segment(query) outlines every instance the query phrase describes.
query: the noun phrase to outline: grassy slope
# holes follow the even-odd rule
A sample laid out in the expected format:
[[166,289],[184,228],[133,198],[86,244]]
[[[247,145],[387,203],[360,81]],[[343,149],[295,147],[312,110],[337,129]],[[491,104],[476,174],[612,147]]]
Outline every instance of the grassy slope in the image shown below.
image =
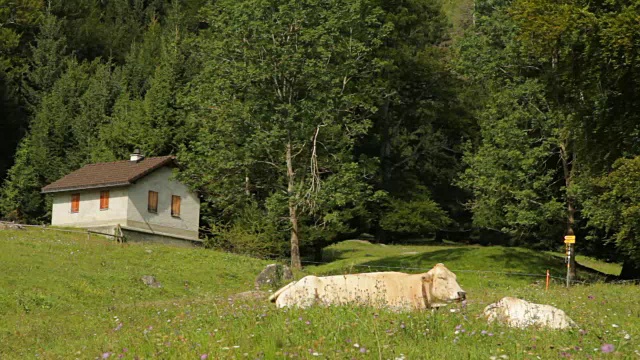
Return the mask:
[[[254,277],[264,265],[263,261],[200,249],[178,248],[158,245],[146,246],[141,244],[119,245],[107,240],[93,237],[89,243],[84,235],[53,231],[52,230],[0,231],[0,303],[0,344],[0,354],[22,354],[27,348],[40,347],[44,350],[57,352],[55,348],[48,349],[53,344],[63,349],[93,342],[106,324],[112,325],[115,316],[124,313],[136,317],[138,311],[153,311],[167,305],[196,301],[205,302],[217,296],[223,296],[250,288]],[[162,283],[162,288],[149,288],[141,282],[142,275],[153,275]]]
[[[330,273],[367,270],[350,264],[423,268],[441,262],[458,271],[459,281],[469,296],[468,307],[450,306],[458,312],[414,313],[399,314],[371,309],[335,308],[315,308],[307,310],[279,310],[265,301],[228,301],[227,295],[250,289],[254,277],[264,265],[263,261],[201,249],[185,249],[154,245],[117,245],[105,240],[86,241],[84,236],[76,237],[71,234],[31,230],[0,232],[0,318],[0,359],[42,358],[47,359],[69,358],[90,359],[98,357],[196,359],[205,354],[210,358],[315,358],[314,352],[325,358],[397,358],[403,354],[408,358],[486,359],[492,356],[507,355],[512,359],[556,358],[564,352],[576,358],[630,358],[640,351],[637,339],[640,335],[640,303],[637,286],[599,284],[575,287],[568,291],[556,283],[545,293],[541,279],[488,273],[464,272],[473,269],[493,269],[497,271],[527,271],[562,268],[562,263],[552,256],[518,249],[469,247],[383,246],[350,241],[327,248],[326,257],[340,258],[330,264],[306,268],[307,272]],[[511,330],[488,324],[479,316],[484,306],[506,295],[517,296],[533,301],[553,304],[565,310],[586,332],[548,332]],[[155,275],[164,286],[159,289],[146,288],[138,279],[145,274]],[[610,355],[595,351],[604,343],[613,343],[617,350]],[[466,331],[455,334],[458,325]],[[516,253],[511,261],[503,256]],[[494,335],[481,334],[484,329]]]

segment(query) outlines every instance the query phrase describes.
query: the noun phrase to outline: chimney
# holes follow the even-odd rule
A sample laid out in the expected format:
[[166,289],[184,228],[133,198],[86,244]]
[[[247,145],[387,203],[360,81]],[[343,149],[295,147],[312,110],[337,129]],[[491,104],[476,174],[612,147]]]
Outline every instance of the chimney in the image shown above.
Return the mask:
[[141,154],[140,149],[135,149],[133,154],[130,155],[130,161],[133,162],[138,162],[144,159],[144,155]]

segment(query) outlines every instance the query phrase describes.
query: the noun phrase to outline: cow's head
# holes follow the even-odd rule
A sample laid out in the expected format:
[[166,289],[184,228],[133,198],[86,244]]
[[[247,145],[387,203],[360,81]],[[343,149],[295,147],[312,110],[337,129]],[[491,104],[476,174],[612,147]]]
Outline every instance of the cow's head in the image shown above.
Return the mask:
[[423,292],[429,307],[436,307],[445,306],[449,303],[455,301],[463,301],[466,297],[466,293],[459,285],[456,280],[456,275],[445,267],[443,264],[439,263],[427,273],[422,276],[423,286]]

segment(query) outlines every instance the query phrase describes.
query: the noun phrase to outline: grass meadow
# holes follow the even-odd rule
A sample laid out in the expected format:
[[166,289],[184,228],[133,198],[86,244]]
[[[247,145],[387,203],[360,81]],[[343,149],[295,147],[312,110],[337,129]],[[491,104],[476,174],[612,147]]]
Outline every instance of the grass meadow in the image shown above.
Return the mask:
[[[104,239],[35,228],[27,230],[7,230],[0,233],[0,359],[316,359],[612,359],[640,359],[640,289],[637,285],[603,283],[604,274],[617,271],[613,265],[586,258],[579,270],[583,283],[566,290],[562,285],[564,261],[554,254],[502,247],[377,245],[358,241],[348,241],[325,248],[325,264],[308,264],[302,273],[325,274],[403,269],[407,272],[420,272],[441,261],[458,275],[458,281],[467,292],[468,301],[435,311],[396,313],[368,308],[341,307],[281,310],[264,299],[239,299],[233,295],[252,289],[255,277],[268,262],[199,248],[183,248],[146,244],[117,244]],[[556,306],[564,310],[580,327],[570,331],[518,330],[487,323],[480,314],[485,306],[507,295]],[[139,278],[152,274],[163,285],[159,288],[146,287]],[[544,275],[547,268],[555,277],[548,292],[543,278],[512,273]]]

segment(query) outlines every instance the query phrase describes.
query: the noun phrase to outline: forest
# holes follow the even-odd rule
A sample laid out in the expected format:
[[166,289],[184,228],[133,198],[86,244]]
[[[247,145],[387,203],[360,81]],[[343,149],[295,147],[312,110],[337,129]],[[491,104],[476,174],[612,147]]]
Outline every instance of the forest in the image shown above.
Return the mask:
[[88,163],[126,159],[135,148],[148,156],[175,155],[181,167],[175,176],[201,195],[201,231],[208,246],[265,257],[317,254],[329,244],[366,233],[383,243],[419,238],[489,244],[519,245],[542,250],[560,250],[564,234],[577,235],[577,252],[624,264],[621,278],[640,278],[640,0],[209,0],[0,0],[0,219],[43,225],[50,220],[51,200],[39,192],[43,186]]

